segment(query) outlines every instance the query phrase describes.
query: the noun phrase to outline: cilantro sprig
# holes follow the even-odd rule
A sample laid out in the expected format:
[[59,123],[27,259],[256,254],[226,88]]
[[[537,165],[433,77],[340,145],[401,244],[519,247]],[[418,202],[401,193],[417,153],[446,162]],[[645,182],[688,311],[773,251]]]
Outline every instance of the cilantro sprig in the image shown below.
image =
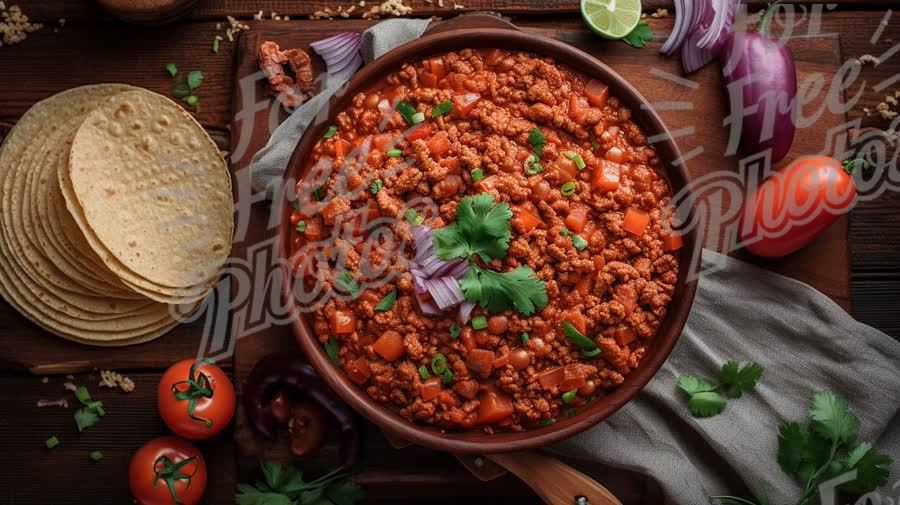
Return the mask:
[[721,385],[717,385],[705,379],[688,375],[680,376],[677,387],[689,397],[688,407],[694,417],[710,417],[720,414],[725,408],[728,400],[719,391],[726,390],[726,394],[732,398],[739,398],[743,392],[748,392],[753,389],[763,372],[763,367],[757,363],[751,362],[742,368],[736,361],[728,361],[722,368],[720,372],[720,379]]
[[646,42],[652,40],[653,36],[653,32],[647,23],[641,20],[633,30],[623,37],[621,40],[632,47],[639,48],[644,48]]
[[89,427],[93,426],[99,422],[99,418],[105,416],[105,411],[102,402],[93,400],[87,389],[83,386],[79,386],[75,392],[75,397],[82,403],[83,407],[74,412],[74,418],[78,431],[80,432]]
[[362,502],[366,494],[361,487],[346,479],[346,475],[339,468],[317,479],[309,481],[304,480],[302,473],[294,467],[285,467],[276,461],[266,461],[260,463],[263,479],[252,485],[240,483],[237,487],[238,491],[235,496],[235,504],[241,505],[353,505]]
[[[172,95],[177,98],[181,99],[189,105],[196,107],[199,103],[199,98],[192,92],[201,86],[204,80],[204,74],[200,70],[195,70],[188,73],[184,79],[178,79],[172,87]],[[170,63],[166,65],[167,72],[173,77],[177,78],[179,73],[174,63]]]
[[[808,424],[789,422],[779,426],[777,460],[783,471],[805,487],[796,505],[810,505],[818,501],[819,484],[851,471],[856,471],[856,476],[853,480],[840,485],[837,491],[857,496],[871,492],[887,484],[892,458],[876,452],[869,442],[855,442],[861,421],[848,410],[848,402],[843,397],[827,391],[815,393],[809,409],[811,420]],[[755,505],[753,501],[731,496],[717,496],[712,498],[726,504]]]
[[530,268],[522,266],[510,272],[496,272],[484,268],[475,262],[476,256],[486,263],[494,259],[504,257],[509,247],[511,211],[509,205],[504,202],[496,203],[490,194],[483,193],[476,196],[462,198],[457,207],[455,224],[433,231],[433,240],[437,257],[445,261],[460,258],[467,259],[470,264],[469,272],[459,282],[460,289],[467,300],[476,303],[491,313],[497,313],[509,309],[514,309],[524,315],[530,315],[537,309],[542,309],[548,302],[545,282],[536,277]]

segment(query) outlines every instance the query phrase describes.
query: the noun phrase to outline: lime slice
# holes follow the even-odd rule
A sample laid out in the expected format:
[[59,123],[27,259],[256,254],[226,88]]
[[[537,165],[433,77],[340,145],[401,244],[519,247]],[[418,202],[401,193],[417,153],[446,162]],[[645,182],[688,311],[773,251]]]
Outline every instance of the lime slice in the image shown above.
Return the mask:
[[581,0],[580,8],[582,16],[589,28],[596,33],[608,39],[619,39],[625,36],[635,28],[640,20],[642,8],[640,0]]

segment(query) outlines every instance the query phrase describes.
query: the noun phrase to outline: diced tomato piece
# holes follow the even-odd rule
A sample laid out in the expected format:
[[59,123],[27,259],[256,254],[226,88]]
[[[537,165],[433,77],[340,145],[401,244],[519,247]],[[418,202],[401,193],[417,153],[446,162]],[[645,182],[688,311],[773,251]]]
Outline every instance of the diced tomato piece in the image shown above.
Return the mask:
[[[598,254],[592,258],[594,265],[595,270],[599,271],[605,266],[606,262],[605,258],[602,254]],[[594,233],[603,233],[598,230],[598,231]]]
[[638,294],[635,288],[630,285],[620,285],[614,290],[613,299],[621,303],[625,309],[626,316],[633,312],[637,305]]
[[432,376],[427,379],[418,385],[418,391],[423,401],[429,401],[437,397],[441,393],[442,389],[441,378],[437,376]]
[[440,131],[435,134],[428,140],[426,144],[432,154],[436,156],[440,156],[450,150],[452,145],[446,133],[447,132]]
[[683,239],[681,235],[667,234],[662,234],[663,249],[666,251],[674,251],[680,249],[683,245]]
[[593,169],[592,180],[592,189],[599,192],[607,192],[614,191],[619,187],[620,173],[619,165],[614,163],[600,161],[597,167]]
[[405,349],[402,338],[396,331],[390,330],[384,332],[372,346],[374,351],[387,361],[392,362],[397,360],[405,354]]
[[428,138],[432,133],[432,127],[431,123],[427,122],[423,122],[411,128],[406,135],[407,141],[412,142],[416,140]]
[[491,66],[497,65],[503,58],[504,54],[501,49],[493,48],[484,52],[483,57],[483,61],[486,65]]
[[335,310],[331,317],[331,328],[333,333],[338,334],[344,334],[356,331],[356,319],[352,312],[341,310]]
[[373,136],[373,144],[375,149],[379,151],[385,151],[388,147],[394,140],[394,135],[389,133],[381,133]]
[[451,173],[458,171],[460,164],[459,158],[455,157],[447,157],[449,158],[444,158],[440,160],[439,164],[444,167],[450,169]]
[[467,118],[477,103],[480,99],[480,95],[476,93],[468,93],[464,94],[460,94],[454,95],[452,99],[453,105],[453,112],[462,118]]
[[464,326],[461,331],[459,339],[460,341],[467,350],[469,352],[476,348],[476,344],[474,336],[474,331],[468,326]]
[[495,176],[491,175],[484,178],[475,183],[476,188],[484,192],[489,192],[496,189],[496,185],[499,179]]
[[477,412],[477,423],[483,425],[493,424],[499,422],[512,415],[514,411],[513,404],[508,395],[499,391],[491,390],[484,390],[479,397],[480,403]]
[[321,221],[317,219],[311,219],[306,221],[306,227],[304,232],[304,236],[310,241],[316,241],[321,240],[322,236],[322,228]]
[[334,142],[334,154],[336,158],[341,158],[346,156],[350,152],[351,148],[351,143],[343,139],[337,138]]
[[358,359],[348,362],[345,366],[345,371],[350,379],[355,383],[362,386],[370,377],[371,373],[367,360],[363,357],[359,357]]
[[353,146],[355,147],[359,147],[373,139],[373,135],[369,135],[365,136],[360,136],[353,140]]
[[625,346],[632,342],[636,340],[637,336],[634,328],[630,327],[621,327],[617,329],[615,335],[615,339],[618,345]]
[[493,364],[495,357],[493,351],[477,348],[470,351],[466,359],[466,364],[468,368],[483,378],[487,378],[491,373],[493,369]]
[[603,107],[606,105],[609,93],[608,86],[592,78],[584,89],[584,94],[590,104],[596,107]]
[[537,375],[538,381],[545,390],[549,390],[558,385],[564,380],[564,371],[562,366],[556,366],[540,372]]
[[577,174],[578,171],[577,166],[573,160],[571,160],[564,156],[561,156],[553,163],[561,182],[565,182],[573,180]]
[[305,277],[314,274],[314,266],[315,256],[303,253],[299,253],[292,257],[293,271],[293,275],[295,278],[299,276]]
[[509,362],[509,356],[508,354],[504,354],[494,360],[493,365],[494,368],[497,369],[505,367]]
[[436,87],[438,82],[438,78],[433,73],[429,72],[422,72],[419,78],[419,80],[423,85],[427,87],[432,88]]
[[564,313],[563,317],[564,321],[568,322],[579,332],[584,335],[586,332],[586,320],[584,316],[579,312],[572,310]]
[[436,76],[437,80],[443,79],[447,74],[447,72],[444,61],[441,57],[437,57],[429,60],[428,61],[429,66],[432,73]]
[[512,224],[519,233],[527,233],[539,226],[543,225],[543,221],[537,216],[523,206],[517,205],[512,205],[511,209],[513,213],[513,219]]
[[568,214],[565,220],[565,224],[569,230],[575,233],[581,233],[587,221],[588,208],[579,206],[571,209]]
[[649,213],[643,210],[632,207],[629,207],[625,214],[622,227],[627,231],[635,235],[639,236],[643,234],[650,220]]
[[570,391],[578,389],[585,385],[586,379],[582,371],[582,367],[578,365],[566,365],[563,369],[563,379],[559,385],[559,391]]

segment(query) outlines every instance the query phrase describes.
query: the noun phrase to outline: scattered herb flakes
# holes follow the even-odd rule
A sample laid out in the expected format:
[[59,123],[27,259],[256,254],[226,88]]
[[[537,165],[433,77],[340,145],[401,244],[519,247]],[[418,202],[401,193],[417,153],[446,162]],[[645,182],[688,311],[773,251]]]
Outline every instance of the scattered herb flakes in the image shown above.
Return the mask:
[[573,407],[562,410],[562,414],[567,418],[571,417],[577,414],[578,410],[576,407]]
[[339,355],[339,345],[333,338],[329,338],[327,342],[323,346],[325,351],[329,358],[335,365],[340,366],[341,362]]
[[451,337],[451,338],[455,339],[459,337],[461,333],[462,330],[460,326],[455,322],[453,322],[449,329],[449,333]]
[[409,102],[404,100],[399,102],[396,107],[396,109],[401,115],[407,124],[411,126],[415,124],[414,117],[417,112],[414,106],[412,106]]
[[190,89],[192,90],[196,89],[202,85],[204,78],[202,71],[196,70],[190,72],[187,77],[187,83]]
[[745,392],[752,390],[763,373],[763,367],[755,362],[749,362],[742,369],[736,361],[728,361],[722,368],[720,375],[720,380],[728,396],[732,398],[738,398]]
[[587,248],[589,244],[586,240],[578,235],[572,235],[571,238],[574,247],[579,251],[581,251]]
[[265,461],[260,464],[263,478],[253,485],[245,484],[238,484],[235,499],[236,505],[354,505],[363,501],[365,494],[361,488],[347,479],[340,468],[311,481],[304,481],[302,473],[292,466],[284,467],[277,461]]
[[397,290],[395,289],[383,297],[379,303],[376,306],[374,310],[384,312],[390,310],[394,305],[397,299]]
[[403,156],[403,155],[401,150],[397,148],[393,148],[387,151],[387,156],[390,157],[394,157],[398,158]]
[[191,89],[188,84],[184,81],[178,81],[173,85],[172,89],[172,93],[174,97],[181,99],[191,96]]
[[426,366],[423,365],[418,368],[418,371],[422,380],[426,380],[431,377]]
[[487,328],[487,318],[484,316],[476,316],[472,318],[471,325],[473,329],[478,330]]
[[80,432],[89,427],[93,426],[99,422],[99,418],[105,415],[105,411],[102,402],[93,400],[89,392],[84,386],[79,386],[74,393],[76,398],[83,404],[83,408],[76,410],[73,415],[78,431]]
[[551,417],[540,422],[540,426],[544,427],[552,425],[556,423],[556,419]]
[[434,118],[448,113],[452,111],[452,101],[444,101],[435,106],[432,111],[432,117]]
[[339,277],[335,279],[335,284],[342,288],[346,292],[352,295],[356,295],[360,290],[360,286],[353,276],[350,272],[345,270]]
[[176,76],[178,71],[176,65],[173,63],[170,63],[166,64],[165,68],[172,77]]
[[679,377],[678,388],[689,397],[688,405],[691,412],[695,417],[709,417],[719,414],[725,409],[727,402],[726,398],[718,391],[724,391],[732,398],[739,398],[743,392],[748,392],[752,390],[762,375],[763,369],[760,365],[750,362],[742,368],[736,361],[729,361],[721,368],[720,377],[721,386],[702,378],[687,375]]
[[530,338],[529,334],[527,332],[523,332],[521,336],[521,339],[523,346],[527,346],[528,342],[529,342]]
[[380,179],[376,179],[375,181],[371,183],[370,188],[370,192],[374,195],[378,193],[383,187],[383,181]]
[[424,223],[424,218],[415,211],[417,210],[410,208],[405,214],[406,219],[411,223],[416,225],[420,225]]
[[576,390],[565,392],[561,397],[564,404],[568,404],[572,402],[576,398],[577,394]]
[[642,20],[641,20],[634,29],[622,38],[621,40],[631,46],[637,48],[644,48],[646,42],[650,41],[653,37],[653,33],[648,24]]
[[59,440],[56,436],[52,436],[46,440],[45,444],[48,449],[53,449],[59,446],[60,442]]
[[441,375],[442,384],[445,386],[450,384],[452,382],[453,376],[452,371],[448,368],[446,369],[445,369]]
[[471,171],[471,178],[473,183],[477,182],[483,179],[484,178],[484,174],[482,169],[478,168]]
[[337,131],[338,127],[334,125],[330,125],[322,137],[325,139],[329,139],[333,138]]
[[295,210],[300,210],[300,205],[298,200],[293,200],[295,201],[291,202],[292,208]]
[[296,231],[300,233],[304,233],[307,227],[307,224],[305,220],[299,220],[296,226]]

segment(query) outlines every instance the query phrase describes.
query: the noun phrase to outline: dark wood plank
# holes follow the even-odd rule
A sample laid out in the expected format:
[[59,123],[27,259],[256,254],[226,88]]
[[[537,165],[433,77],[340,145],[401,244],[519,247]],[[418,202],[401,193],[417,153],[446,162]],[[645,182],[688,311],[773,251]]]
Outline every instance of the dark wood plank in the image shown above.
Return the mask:
[[[129,394],[114,390],[96,387],[96,378],[88,379],[86,374],[77,376],[73,382],[88,387],[94,398],[103,401],[107,413],[97,425],[78,434],[72,416],[77,402],[71,394],[64,391],[62,385],[65,379],[57,376],[44,385],[38,377],[24,376],[1,376],[0,401],[4,404],[0,444],[8,456],[0,460],[0,503],[52,503],[56,505],[80,505],[86,503],[130,503],[127,480],[128,464],[133,453],[146,442],[159,436],[170,434],[158,416],[156,406],[156,386],[161,374],[155,373],[130,374],[136,385],[135,391]],[[213,439],[197,444],[207,462],[210,479],[204,504],[233,504],[235,471],[231,433],[229,429]],[[38,399],[55,399],[67,397],[71,406],[67,409],[53,407],[39,409],[34,405]],[[61,441],[60,446],[51,451],[45,448],[45,439],[56,435]],[[93,450],[103,451],[104,459],[96,463],[89,460],[88,455]]]

